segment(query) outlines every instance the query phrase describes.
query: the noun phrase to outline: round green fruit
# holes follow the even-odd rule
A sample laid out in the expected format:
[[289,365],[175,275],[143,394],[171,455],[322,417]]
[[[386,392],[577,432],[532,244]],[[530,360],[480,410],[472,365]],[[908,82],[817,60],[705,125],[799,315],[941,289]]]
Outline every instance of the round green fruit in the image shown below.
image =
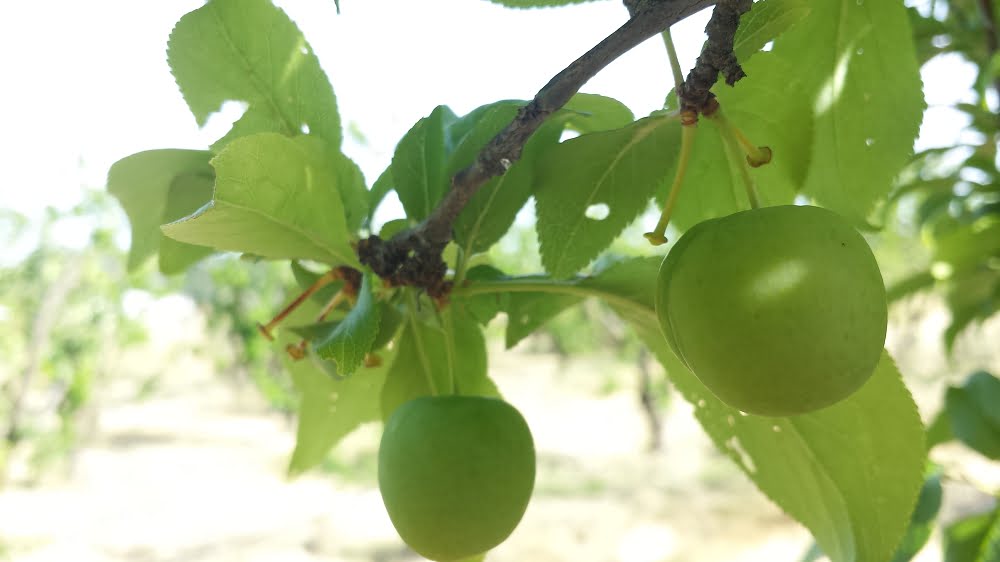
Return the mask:
[[746,211],[700,223],[684,234],[662,263],[659,274],[656,307],[662,331],[676,354],[720,400],[744,412],[770,416],[786,416],[808,412],[837,403],[861,387],[873,373],[883,349],[888,321],[885,288],[876,260],[863,237],[837,213],[811,206],[775,206]]
[[419,397],[400,406],[386,423],[379,450],[378,477],[381,494],[391,520],[402,539],[418,553],[432,560],[445,561],[458,560],[485,552],[503,542],[512,532],[524,514],[533,489],[535,473],[535,454],[532,436],[525,420],[513,406],[499,399],[473,396]]

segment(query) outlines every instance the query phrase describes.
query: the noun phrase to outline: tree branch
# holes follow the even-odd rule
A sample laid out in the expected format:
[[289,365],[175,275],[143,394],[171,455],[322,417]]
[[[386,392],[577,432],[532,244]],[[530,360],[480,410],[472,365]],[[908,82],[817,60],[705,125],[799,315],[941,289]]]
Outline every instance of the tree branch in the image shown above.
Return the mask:
[[705,29],[708,38],[697,61],[678,91],[682,111],[710,114],[715,110],[714,95],[710,90],[714,85],[720,72],[725,76],[727,84],[732,86],[740,79],[746,76],[733,51],[735,34],[737,30],[741,15],[749,10],[753,0],[720,0],[715,7],[711,18]]
[[360,261],[381,277],[397,285],[409,285],[424,288],[431,296],[442,297],[449,289],[444,279],[447,268],[440,253],[451,238],[454,221],[478,189],[491,178],[502,174],[518,159],[527,140],[550,115],[559,109],[590,79],[611,62],[657,33],[707,7],[715,4],[720,0],[631,0],[629,7],[632,15],[626,23],[551,79],[517,115],[514,120],[482,149],[474,163],[454,175],[449,191],[427,219],[414,228],[400,233],[387,242],[374,235],[358,243],[357,251]]

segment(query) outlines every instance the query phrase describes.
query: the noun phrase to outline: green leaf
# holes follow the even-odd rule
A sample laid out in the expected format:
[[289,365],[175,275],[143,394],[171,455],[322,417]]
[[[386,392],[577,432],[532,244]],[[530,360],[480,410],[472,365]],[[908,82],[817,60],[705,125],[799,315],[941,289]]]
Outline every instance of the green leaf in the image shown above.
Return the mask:
[[943,536],[944,556],[944,562],[997,562],[1000,558],[1000,507],[992,511],[967,517],[956,522],[945,528]]
[[545,293],[511,293],[509,299],[506,310],[508,319],[506,329],[505,344],[507,349],[511,348],[551,319],[563,311],[579,303],[582,298],[571,295],[553,295]]
[[[540,130],[528,140],[522,159],[518,160],[502,175],[491,179],[478,189],[458,216],[454,226],[454,239],[468,255],[486,250],[502,237],[513,223],[518,212],[527,202],[531,194],[533,173],[531,156],[537,152],[527,145],[555,144],[559,137]],[[449,177],[474,162],[480,150],[513,120],[523,102],[505,101],[487,106],[477,117],[468,132],[459,140],[449,161],[448,172]]]
[[[645,209],[655,190],[663,184],[666,169],[664,162],[675,158],[679,129],[677,120],[664,117],[649,117],[622,129],[585,135],[562,143],[548,151],[538,160],[536,176],[536,193],[537,227],[543,265],[553,277],[564,278],[583,268],[614,240],[621,231]],[[603,218],[592,213],[607,212]]]
[[[360,369],[351,377],[337,377],[335,365],[317,356],[310,347],[306,358],[297,361],[292,359],[284,352],[285,346],[298,343],[298,337],[310,337],[299,329],[289,329],[281,332],[273,347],[274,353],[279,354],[300,396],[296,444],[288,469],[289,476],[296,476],[320,464],[334,445],[363,423],[379,420],[379,395],[394,356],[391,350],[381,351],[382,366]],[[322,305],[308,300],[286,320],[290,323],[301,324],[315,318]],[[323,324],[302,327],[307,333]]]
[[941,470],[936,467],[931,467],[927,474],[909,525],[903,539],[890,562],[909,562],[926,544],[933,530],[935,520],[941,507],[942,499]]
[[968,446],[987,457],[995,460],[1000,459],[1000,411],[997,406],[1000,402],[1000,380],[986,372],[980,371],[971,375],[962,387],[951,387],[946,392],[946,408],[951,427],[955,436]]
[[390,166],[385,169],[374,182],[368,194],[368,210],[369,214],[368,219],[369,224],[373,220],[374,214],[380,204],[387,194],[394,190],[392,175]]
[[815,198],[817,202],[859,222],[863,221],[878,200],[890,193],[893,178],[910,157],[924,108],[920,75],[907,10],[901,2],[823,0],[811,2],[809,15],[775,40],[773,51],[791,64],[792,68],[809,70],[797,73],[805,83],[806,96],[814,106],[815,130],[809,173],[805,185],[805,193]]
[[270,258],[310,259],[330,264],[360,266],[351,246],[338,184],[342,174],[319,140],[303,136],[292,139],[270,132],[234,140],[212,161],[217,177],[213,201],[190,217],[163,226],[163,233],[178,241],[210,246],[220,250],[247,252]]
[[498,396],[499,392],[487,375],[487,353],[485,341],[480,327],[459,302],[454,302],[440,313],[440,325],[434,326],[422,322],[411,312],[404,321],[403,329],[396,343],[397,359],[389,373],[381,397],[381,410],[383,419],[387,419],[397,407],[408,401],[421,396],[454,393],[466,395]]
[[[507,309],[510,296],[506,293],[498,293],[490,294],[485,294],[462,297],[466,310],[482,325],[488,324],[498,313]],[[470,268],[466,274],[466,280],[470,282],[483,281],[493,281],[507,277],[502,271],[492,266],[483,264]]]
[[329,332],[316,340],[315,347],[317,354],[324,359],[331,359],[336,362],[338,375],[350,376],[362,363],[365,356],[372,348],[379,330],[381,318],[380,314],[381,310],[374,300],[372,289],[373,274],[367,272],[363,277],[357,300],[354,306],[344,319]]
[[108,174],[107,189],[117,199],[128,216],[131,227],[131,244],[127,266],[129,271],[134,271],[150,257],[159,254],[161,272],[168,274],[181,272],[188,266],[213,252],[210,248],[180,243],[164,237],[159,226],[192,213],[211,199],[214,174],[209,164],[211,153],[204,151],[173,149],[140,152],[121,159],[112,165]]
[[[774,160],[769,164],[749,171],[765,206],[791,203],[806,177],[810,156],[811,112],[794,68],[774,53],[760,53],[744,66],[748,76],[731,88],[721,81],[713,88],[728,119],[755,144],[771,147]],[[691,157],[673,216],[673,224],[683,231],[706,219],[732,214],[750,208],[745,186],[739,174],[731,171],[717,121],[701,118],[693,143]],[[660,202],[666,197],[666,188],[657,193]],[[774,100],[781,98],[783,103],[775,104]],[[746,166],[741,159],[737,165]]]
[[322,138],[338,150],[342,141],[341,125],[333,90],[314,53],[294,23],[268,0],[211,0],[202,7],[183,16],[171,33],[168,46],[168,61],[184,98],[199,124],[203,126],[212,113],[218,111],[225,101],[238,100],[249,104],[246,112],[213,147],[217,151],[236,138],[263,132],[274,132],[292,136],[305,132]]
[[925,458],[924,433],[917,410],[891,358],[885,352],[874,374],[863,388],[842,402],[816,412],[788,418],[773,418],[745,415],[723,404],[674,356],[661,333],[653,303],[658,264],[654,258],[619,263],[586,283],[627,321],[662,362],[675,385],[687,400],[696,406],[696,416],[720,450],[729,456],[771,499],[810,530],[820,546],[834,562],[890,559],[907,525],[921,485]]
[[807,16],[810,11],[809,1],[805,0],[762,0],[754,3],[749,11],[742,16],[734,40],[734,52],[739,62],[744,64],[770,41],[793,26]]
[[576,93],[555,116],[550,117],[550,120],[561,120],[566,128],[582,134],[618,129],[627,126],[635,120],[633,113],[626,105],[616,99],[601,95],[582,93]]
[[427,217],[447,190],[450,179],[447,172],[447,159],[450,152],[449,139],[447,132],[449,126],[457,120],[457,116],[446,106],[437,106],[430,115],[419,120],[403,137],[399,142],[394,153],[390,167],[395,189],[409,219],[420,221]]
[[387,372],[393,363],[391,352],[382,352],[383,365],[378,367],[360,369],[351,377],[339,379],[330,376],[310,360],[293,361],[286,358],[285,363],[302,398],[299,410],[296,443],[288,471],[290,476],[296,476],[319,464],[337,442],[363,423],[379,420],[379,389],[383,386]]
[[[634,120],[632,113],[624,104],[612,98],[590,94],[575,94],[560,111],[549,119],[529,138],[522,151],[521,157],[501,176],[491,179],[478,190],[457,218],[454,228],[456,242],[469,254],[485,251],[505,234],[532,194],[536,161],[545,152],[556,146],[564,129],[571,129],[581,133],[588,133],[624,127]],[[474,121],[470,129],[457,144],[449,168],[449,176],[472,163],[480,150],[513,120],[524,103],[520,101],[502,101],[479,108],[453,125],[452,130],[458,129],[461,122]]]

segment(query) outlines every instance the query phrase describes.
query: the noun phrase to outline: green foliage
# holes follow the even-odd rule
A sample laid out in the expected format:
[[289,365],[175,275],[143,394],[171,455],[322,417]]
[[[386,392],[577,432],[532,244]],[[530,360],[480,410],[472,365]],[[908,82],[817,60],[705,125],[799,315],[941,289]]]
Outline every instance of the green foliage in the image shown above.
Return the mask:
[[1000,460],[1000,401],[1000,380],[986,372],[980,371],[969,376],[963,386],[948,388],[946,394],[946,409],[952,434],[965,444],[988,458]]
[[[134,233],[130,268],[157,254],[161,270],[170,273],[210,267],[193,263],[214,249],[291,263],[294,280],[304,290],[322,276],[300,260],[353,268],[362,280],[356,303],[319,318],[318,310],[349,282],[330,283],[292,314],[275,347],[258,338],[244,308],[232,305],[247,353],[274,357],[284,349],[295,392],[264,367],[254,380],[299,413],[298,441],[288,470],[294,475],[318,465],[339,440],[363,423],[389,419],[402,405],[429,395],[498,396],[489,374],[484,326],[504,312],[509,347],[591,296],[621,317],[657,357],[714,442],[760,489],[813,533],[820,549],[836,562],[907,560],[923,545],[941,497],[938,476],[924,477],[925,433],[911,398],[886,352],[865,386],[833,406],[794,417],[768,418],[744,414],[722,403],[672,352],[661,332],[654,304],[661,253],[643,246],[641,258],[617,259],[607,249],[623,247],[628,228],[669,185],[678,167],[679,120],[666,111],[638,120],[616,99],[580,93],[538,127],[515,162],[480,162],[507,169],[481,186],[451,225],[454,242],[446,250],[448,294],[431,299],[414,289],[381,282],[356,258],[356,242],[370,233],[373,212],[391,190],[398,195],[406,215],[381,227],[384,240],[430,217],[454,180],[524,108],[524,101],[500,100],[460,116],[440,105],[401,138],[386,169],[368,191],[358,167],[340,152],[341,125],[333,90],[297,26],[266,0],[211,0],[181,19],[170,38],[168,59],[182,93],[200,125],[228,99],[247,103],[247,113],[208,151],[153,151],[124,158],[110,172],[109,186],[129,215]],[[961,166],[985,174],[987,183],[962,180],[960,171],[927,175],[935,154],[917,155],[894,190],[893,180],[907,163],[924,108],[917,65],[935,52],[924,43],[943,32],[960,37],[950,19],[930,21],[892,1],[763,0],[746,15],[736,38],[736,52],[749,75],[734,86],[714,86],[723,112],[700,121],[671,227],[680,230],[746,209],[749,183],[756,187],[765,206],[790,203],[799,195],[844,214],[855,224],[882,222],[899,202],[916,197],[920,225],[933,247],[934,261],[952,273],[946,278],[919,271],[893,298],[946,280],[955,320],[949,334],[996,311],[999,297],[995,144],[986,139]],[[957,437],[992,457],[995,419],[982,402],[994,383],[979,375],[949,394],[948,411],[930,431],[931,444]],[[750,171],[732,140],[734,127],[774,151],[773,163]],[[996,532],[949,538],[957,552],[990,553]],[[517,215],[532,197],[536,203],[538,245],[525,229],[511,229]],[[995,135],[996,120],[984,102],[962,108],[986,135]],[[219,276],[217,283],[238,285],[240,303],[256,290],[250,281]],[[512,241],[523,263],[506,263],[495,249]],[[573,3],[556,0],[502,1],[506,6],[531,7]],[[526,256],[538,255],[547,275],[523,270]],[[292,282],[286,274],[265,284],[268,291]],[[262,297],[264,318],[282,305]],[[983,71],[980,101],[992,77]],[[560,143],[566,130],[580,135]],[[84,385],[68,394],[85,397]]]
[[890,193],[893,178],[910,157],[924,107],[919,70],[906,11],[901,2],[844,2],[822,1],[810,3],[809,16],[775,39],[773,51],[795,69],[810,69],[796,74],[803,82],[803,94],[813,108],[813,139],[810,163],[803,190],[819,203],[859,222],[867,217],[876,202]]
[[212,160],[217,176],[212,202],[189,217],[164,225],[163,233],[178,241],[211,246],[221,250],[245,252],[271,258],[310,259],[332,264],[360,265],[350,245],[342,195],[343,167],[352,165],[347,159],[331,160],[321,141],[305,136],[290,139],[271,132],[236,139]]
[[995,562],[1000,559],[1000,507],[989,512],[966,517],[948,526],[944,531],[944,562]]
[[168,46],[168,62],[186,101],[200,126],[226,101],[239,100],[248,104],[247,110],[227,134],[212,146],[216,153],[230,142],[242,136],[272,131],[290,137],[306,131],[324,140],[335,149],[339,149],[342,137],[341,125],[333,90],[316,57],[298,29],[285,13],[267,0],[213,0],[181,18],[171,34]]
[[174,221],[192,213],[211,199],[214,172],[209,165],[210,153],[206,151],[165,149],[142,152],[129,156],[115,163],[108,172],[107,191],[115,196],[128,216],[132,231],[131,244],[128,260],[128,271],[136,271],[150,256],[159,255],[159,266],[161,271],[168,274],[180,273],[197,261],[211,253],[210,248],[182,243],[165,237],[160,229],[160,225]]
[[389,372],[381,397],[382,417],[386,420],[399,405],[421,396],[456,393],[464,395],[499,396],[499,392],[487,373],[487,351],[482,329],[461,303],[456,303],[433,316],[422,318],[416,314],[417,300],[412,297],[408,317],[397,342],[397,358]]
[[316,351],[322,358],[335,360],[338,375],[345,376],[353,374],[363,360],[365,355],[373,348],[381,323],[381,309],[374,301],[372,284],[375,282],[372,275],[365,275],[360,288],[356,303],[344,319],[327,332],[320,334],[313,340]]
[[538,164],[536,190],[539,240],[543,265],[550,274],[556,277],[567,277],[584,267],[615,239],[620,232],[646,208],[651,197],[667,176],[663,162],[677,151],[679,124],[675,119],[664,117],[648,117],[622,129],[585,135],[565,142],[548,151]]
[[696,415],[719,449],[729,456],[772,500],[811,530],[822,549],[836,562],[844,560],[881,560],[889,558],[903,534],[919,490],[924,455],[923,430],[917,410],[891,359],[885,354],[871,379],[861,390],[837,405],[808,414],[786,418],[770,418],[746,415],[722,403],[678,360],[660,334],[654,307],[656,261],[643,258],[621,263],[581,284],[600,292],[600,296],[629,322],[665,367],[674,385],[688,401],[696,405]]

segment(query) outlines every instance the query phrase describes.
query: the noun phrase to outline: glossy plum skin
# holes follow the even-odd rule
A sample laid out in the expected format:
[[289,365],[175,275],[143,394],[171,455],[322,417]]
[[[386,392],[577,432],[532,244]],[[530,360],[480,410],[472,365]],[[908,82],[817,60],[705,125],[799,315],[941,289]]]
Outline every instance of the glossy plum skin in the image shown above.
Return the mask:
[[391,520],[402,539],[419,554],[432,560],[445,561],[459,560],[485,552],[501,543],[510,535],[524,514],[533,489],[535,473],[535,454],[532,436],[525,420],[513,406],[499,399],[473,396],[419,397],[400,406],[390,417],[384,429],[378,456],[378,476],[380,491]]
[[859,389],[871,376],[881,356],[887,328],[887,308],[884,284],[876,261],[865,239],[841,217],[829,210],[808,206],[775,206],[746,211],[700,223],[684,234],[661,264],[655,303],[662,331],[676,354],[719,399],[742,412],[768,416],[787,416],[810,412],[836,403]]

